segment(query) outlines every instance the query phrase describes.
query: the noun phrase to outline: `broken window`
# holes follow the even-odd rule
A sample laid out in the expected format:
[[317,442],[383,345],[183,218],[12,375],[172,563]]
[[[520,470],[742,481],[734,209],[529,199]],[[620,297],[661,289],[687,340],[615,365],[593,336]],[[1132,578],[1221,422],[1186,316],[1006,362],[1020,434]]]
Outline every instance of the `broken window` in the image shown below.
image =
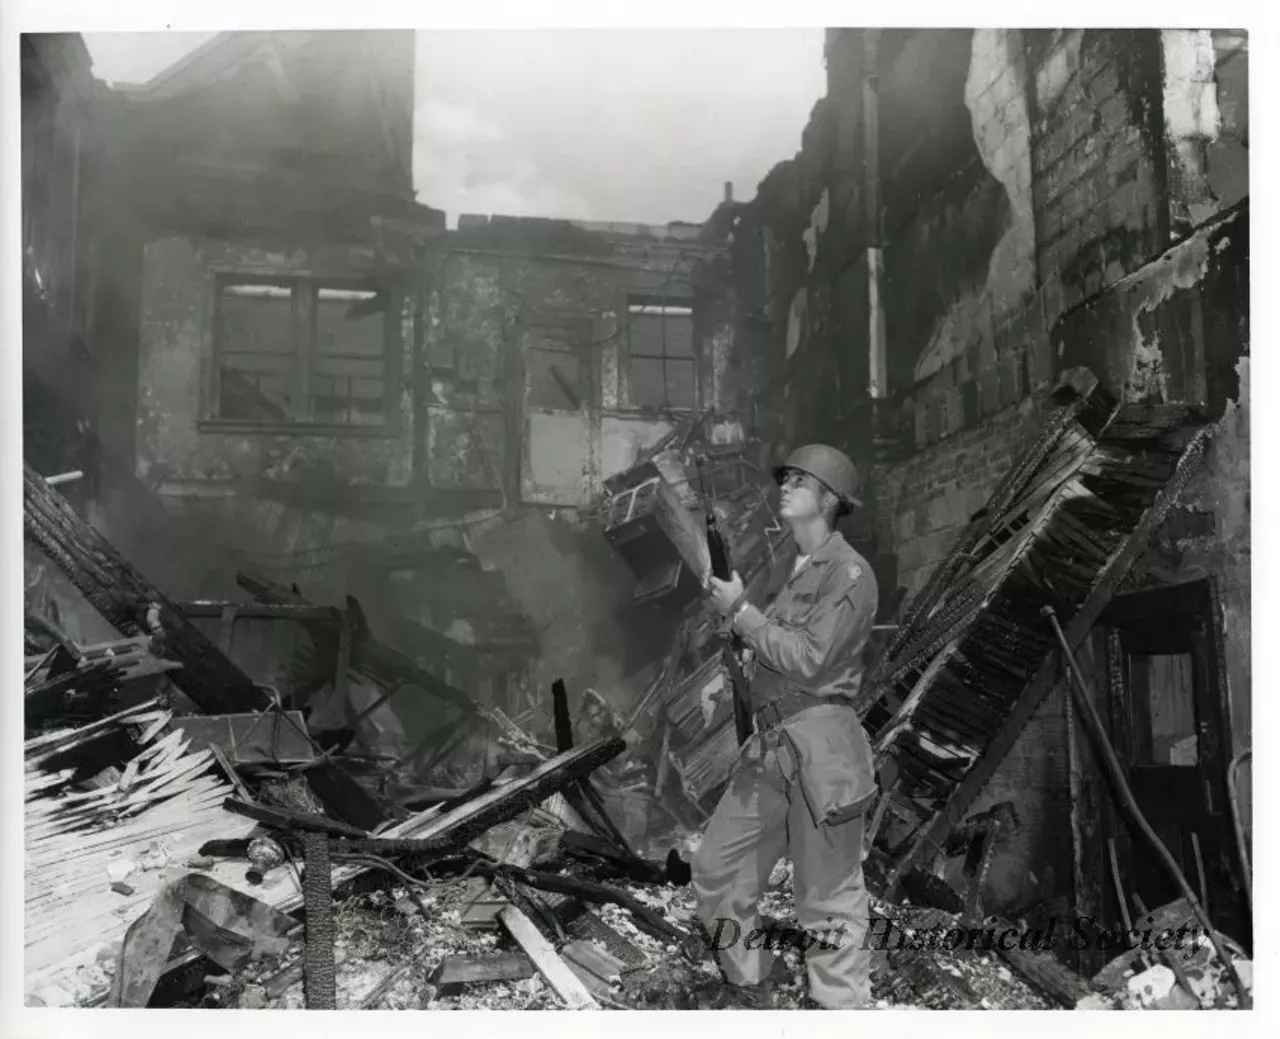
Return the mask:
[[217,418],[253,422],[303,422],[332,425],[377,426],[388,422],[389,381],[385,297],[371,288],[342,286],[305,279],[272,281],[226,280],[219,287],[215,340],[218,375]]
[[686,305],[636,303],[629,306],[628,329],[630,364],[630,403],[636,407],[662,409],[692,409],[696,402],[696,363],[694,347],[693,308]]

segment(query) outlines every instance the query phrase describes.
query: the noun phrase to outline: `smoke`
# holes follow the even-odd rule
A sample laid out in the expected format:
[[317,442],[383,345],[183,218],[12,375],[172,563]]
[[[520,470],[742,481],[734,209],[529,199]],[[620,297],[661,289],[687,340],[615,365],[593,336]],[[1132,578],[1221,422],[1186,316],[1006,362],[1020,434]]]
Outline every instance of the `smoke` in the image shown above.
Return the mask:
[[415,113],[414,156],[415,186],[420,198],[435,208],[445,209],[452,227],[460,213],[532,216],[552,214],[567,219],[593,219],[590,205],[580,194],[550,179],[533,158],[503,128],[468,105],[432,97],[419,105]]

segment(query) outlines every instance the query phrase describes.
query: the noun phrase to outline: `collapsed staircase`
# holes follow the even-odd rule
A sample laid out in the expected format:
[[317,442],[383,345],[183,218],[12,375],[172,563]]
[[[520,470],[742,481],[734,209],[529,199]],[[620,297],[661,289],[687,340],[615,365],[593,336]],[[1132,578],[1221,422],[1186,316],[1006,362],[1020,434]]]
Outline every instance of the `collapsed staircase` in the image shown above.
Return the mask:
[[915,602],[864,684],[858,707],[881,762],[892,757],[899,775],[885,808],[897,819],[893,838],[879,834],[869,862],[888,893],[909,868],[927,868],[943,855],[946,841],[1054,685],[1060,673],[1059,644],[1041,607],[1052,606],[1073,648],[1080,645],[1202,461],[1210,434],[1208,420],[1189,404],[1119,404],[1086,369],[1068,372],[1053,395],[1051,412],[1038,437],[1012,467],[985,510],[977,514]]

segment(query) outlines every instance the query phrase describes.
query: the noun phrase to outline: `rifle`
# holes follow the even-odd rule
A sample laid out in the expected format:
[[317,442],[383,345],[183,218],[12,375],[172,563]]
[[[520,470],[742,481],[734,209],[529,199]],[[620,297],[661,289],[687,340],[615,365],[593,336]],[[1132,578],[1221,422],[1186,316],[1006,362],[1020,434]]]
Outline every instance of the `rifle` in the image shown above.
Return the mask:
[[[737,741],[740,746],[751,736],[753,729],[749,707],[747,689],[738,654],[741,648],[741,639],[730,630],[721,634],[721,655],[727,671],[732,689],[734,717]],[[712,574],[718,579],[728,581],[733,576],[727,543],[719,528],[713,511],[709,507],[706,516],[706,534]]]

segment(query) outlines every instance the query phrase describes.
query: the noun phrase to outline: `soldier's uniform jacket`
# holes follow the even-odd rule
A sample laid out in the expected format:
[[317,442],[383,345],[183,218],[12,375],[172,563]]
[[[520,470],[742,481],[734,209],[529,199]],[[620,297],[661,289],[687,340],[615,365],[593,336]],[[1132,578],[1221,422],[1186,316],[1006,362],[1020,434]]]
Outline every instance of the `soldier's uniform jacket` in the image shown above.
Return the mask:
[[789,578],[765,610],[748,605],[736,615],[732,625],[755,655],[755,668],[750,682],[751,710],[759,713],[757,726],[768,725],[767,705],[774,701],[787,708],[779,726],[796,753],[801,788],[816,822],[835,823],[862,813],[876,793],[871,751],[866,735],[849,703],[862,682],[862,659],[878,606],[878,588],[869,564],[836,531]]

